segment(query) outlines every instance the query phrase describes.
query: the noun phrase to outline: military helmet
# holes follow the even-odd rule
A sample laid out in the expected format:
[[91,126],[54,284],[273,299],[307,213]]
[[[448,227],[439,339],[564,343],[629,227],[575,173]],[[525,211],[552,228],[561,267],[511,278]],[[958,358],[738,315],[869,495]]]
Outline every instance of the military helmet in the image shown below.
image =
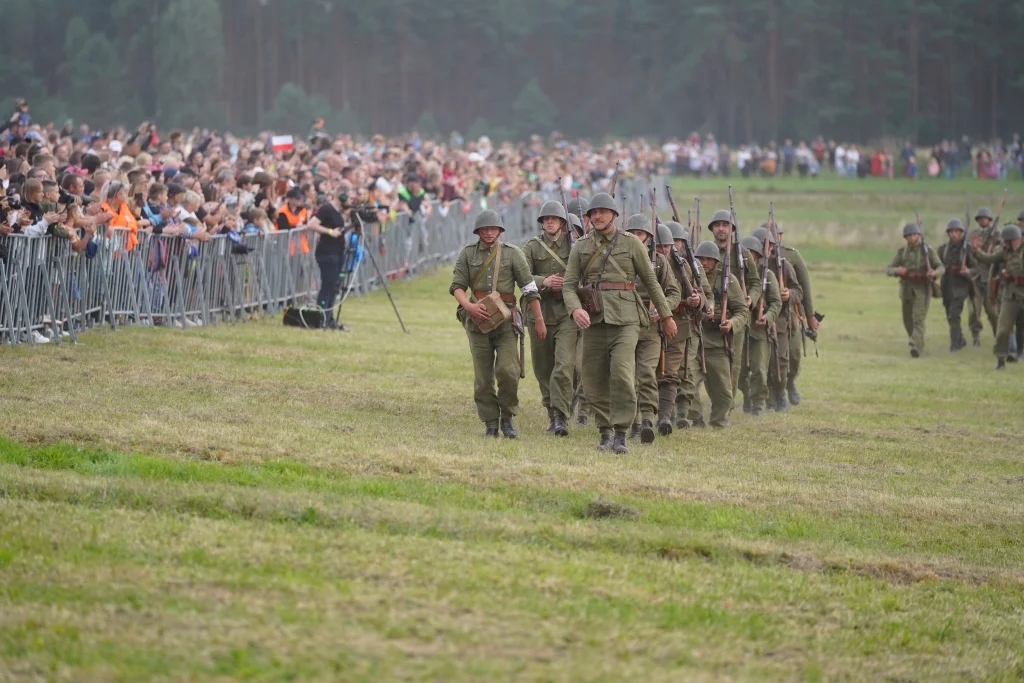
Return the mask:
[[763,226],[753,231],[752,236],[758,239],[760,243],[763,243],[766,237],[767,237],[771,245],[777,245],[778,242],[774,235],[769,232],[766,227]]
[[764,253],[763,245],[763,241],[751,236],[744,238],[741,242],[741,246],[746,249],[763,257]]
[[484,210],[476,218],[473,232],[476,233],[482,228],[487,227],[499,227],[503,233],[505,230],[502,219],[498,213],[492,210]]
[[659,222],[657,228],[657,240],[656,244],[660,246],[674,246],[674,242],[675,238],[670,228],[665,224]]
[[907,223],[903,228],[903,237],[907,237],[913,234],[922,234],[920,227],[917,223]]
[[568,200],[567,207],[569,214],[586,215],[589,209],[589,201],[581,196]]
[[959,230],[963,231],[964,227],[962,221],[958,218],[952,218],[947,224],[946,231],[947,233],[955,230]]
[[716,222],[725,222],[735,226],[735,225],[732,221],[732,215],[730,211],[726,210],[718,210],[713,215],[711,219],[708,223],[709,227]]
[[670,230],[674,240],[677,239],[681,239],[689,242],[689,232],[679,223],[675,221],[669,221],[666,225]]
[[569,220],[573,227],[582,232],[583,227],[582,223],[579,217],[574,213],[569,213]]
[[1022,233],[1020,228],[1014,224],[1008,224],[1003,227],[1001,234],[1002,241],[1017,240],[1022,238]]
[[698,258],[710,258],[720,262],[722,261],[721,253],[717,244],[713,241],[704,241],[699,244],[694,254]]
[[656,237],[651,226],[651,221],[642,214],[637,213],[630,216],[626,223],[625,231],[641,231],[645,232],[652,237]]
[[1024,210],[1021,210],[1017,218],[1018,221],[1024,221]]
[[987,207],[980,207],[977,211],[975,215],[975,219],[982,218],[994,219],[994,216],[991,210]]
[[607,209],[619,216],[619,211],[613,198],[607,193],[601,192],[594,195],[585,214],[588,215],[595,209]]
[[565,210],[561,203],[555,200],[551,200],[544,203],[539,214],[537,221],[538,223],[542,223],[545,217],[557,217],[565,221],[567,218]]

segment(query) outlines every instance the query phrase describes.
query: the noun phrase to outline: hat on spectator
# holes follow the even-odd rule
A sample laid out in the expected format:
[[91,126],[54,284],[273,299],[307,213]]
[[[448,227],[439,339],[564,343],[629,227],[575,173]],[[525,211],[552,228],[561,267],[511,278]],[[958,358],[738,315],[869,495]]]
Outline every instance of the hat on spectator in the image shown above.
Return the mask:
[[304,195],[300,189],[296,187],[294,187],[287,191],[286,199],[291,199],[300,200],[304,199]]
[[108,147],[111,151],[117,154],[121,153],[123,149],[122,143],[118,140],[113,140],[109,143]]

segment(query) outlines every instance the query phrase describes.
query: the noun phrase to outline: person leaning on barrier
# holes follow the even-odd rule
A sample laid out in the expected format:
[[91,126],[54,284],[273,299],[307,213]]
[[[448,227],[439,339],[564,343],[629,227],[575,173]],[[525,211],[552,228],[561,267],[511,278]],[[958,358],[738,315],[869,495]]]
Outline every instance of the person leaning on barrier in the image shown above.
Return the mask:
[[522,251],[516,246],[501,242],[500,235],[505,229],[501,218],[495,211],[485,210],[476,219],[473,229],[479,240],[464,247],[457,258],[449,291],[458,301],[457,317],[466,330],[474,366],[474,397],[479,417],[486,427],[485,436],[498,437],[499,427],[506,438],[515,439],[517,435],[512,419],[518,412],[518,386],[521,368],[516,347],[516,332],[513,328],[514,315],[488,332],[482,332],[479,326],[492,320],[487,307],[478,301],[496,292],[509,308],[515,308],[514,290],[518,285],[529,306],[537,338],[543,342],[548,335],[541,308],[539,292]]
[[49,233],[52,226],[59,225],[62,215],[56,211],[45,212],[43,208],[44,196],[43,182],[34,178],[25,181],[22,191],[22,209],[13,228],[15,233],[31,236],[41,236]]

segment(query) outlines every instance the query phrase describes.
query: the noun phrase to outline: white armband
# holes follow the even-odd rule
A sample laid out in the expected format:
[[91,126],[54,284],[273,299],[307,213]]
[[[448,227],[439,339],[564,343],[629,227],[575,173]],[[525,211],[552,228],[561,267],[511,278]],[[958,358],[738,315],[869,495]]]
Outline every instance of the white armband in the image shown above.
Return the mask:
[[535,281],[531,281],[526,285],[520,288],[523,295],[534,294],[538,293],[538,288]]

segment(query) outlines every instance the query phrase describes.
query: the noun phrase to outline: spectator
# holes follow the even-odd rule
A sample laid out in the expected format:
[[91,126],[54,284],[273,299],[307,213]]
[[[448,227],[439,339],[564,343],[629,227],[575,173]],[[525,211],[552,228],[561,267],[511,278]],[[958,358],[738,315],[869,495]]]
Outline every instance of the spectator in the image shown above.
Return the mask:
[[783,173],[788,176],[792,175],[795,162],[795,156],[796,152],[791,139],[786,139],[782,149],[782,159]]

